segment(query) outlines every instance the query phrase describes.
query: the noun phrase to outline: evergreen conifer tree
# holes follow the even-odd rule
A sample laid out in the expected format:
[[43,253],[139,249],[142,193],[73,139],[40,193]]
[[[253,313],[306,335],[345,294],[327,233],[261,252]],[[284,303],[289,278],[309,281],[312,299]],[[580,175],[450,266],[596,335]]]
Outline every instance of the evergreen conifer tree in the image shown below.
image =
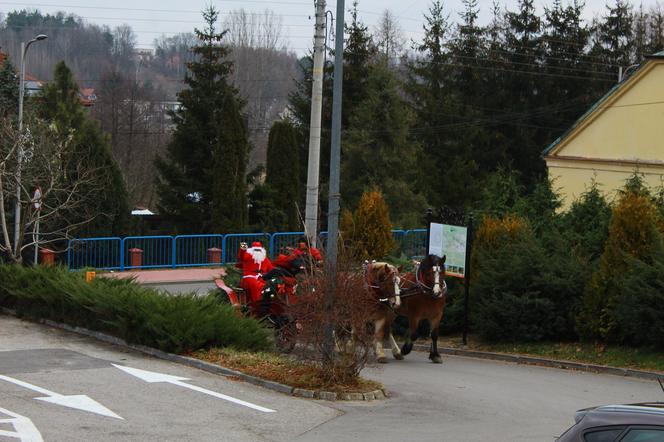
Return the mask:
[[350,121],[351,128],[348,132],[344,146],[344,155],[342,159],[342,194],[346,203],[355,206],[364,191],[377,186],[383,193],[397,225],[404,227],[418,225],[421,214],[426,204],[425,200],[416,185],[421,166],[418,162],[420,148],[408,135],[413,116],[407,104],[400,94],[400,84],[394,72],[383,62],[372,67],[369,75],[367,87],[367,96],[354,111]]
[[188,64],[188,72],[185,78],[186,88],[177,95],[181,107],[171,114],[176,127],[165,157],[157,159],[156,165],[160,175],[157,188],[160,200],[159,206],[161,213],[173,222],[178,232],[230,232],[243,229],[247,222],[246,165],[249,146],[247,124],[242,112],[244,104],[237,89],[230,84],[232,64],[228,59],[230,49],[222,43],[226,32],[217,32],[215,26],[219,13],[214,7],[210,6],[202,13],[207,27],[203,30],[195,29],[200,44],[192,49],[197,60]]
[[[73,225],[83,224],[79,234],[86,236],[114,236],[126,234],[126,229],[128,225],[129,209],[128,197],[121,171],[110,150],[110,140],[101,130],[98,123],[86,115],[79,94],[79,89],[71,72],[64,62],[60,62],[55,66],[54,81],[42,87],[38,104],[38,113],[40,117],[53,123],[62,137],[72,137],[72,157],[68,162],[71,168],[66,172],[71,182],[77,182],[79,174],[86,173],[78,168],[81,164],[90,171],[94,171],[95,178],[91,180],[83,180],[78,190],[84,201],[85,210],[71,212],[61,221]],[[57,192],[53,197],[58,198]]]
[[[474,1],[467,2],[467,10],[463,15],[468,21],[449,51],[447,47],[447,41],[451,32],[447,16],[440,1],[434,1],[425,18],[425,36],[418,48],[419,57],[409,66],[407,90],[413,104],[417,130],[413,132],[416,140],[422,147],[421,154],[417,167],[421,169],[423,181],[418,181],[416,185],[425,191],[428,201],[437,206],[463,206],[472,197],[477,168],[472,152],[481,142],[481,135],[468,122],[476,117],[473,111],[471,89],[477,85],[477,70],[472,67],[474,57],[480,50],[481,31],[475,24],[476,11]],[[390,192],[384,189],[385,195],[391,208],[396,206],[391,200]],[[456,70],[451,65],[468,67]]]
[[596,30],[596,46],[593,51],[597,55],[603,57],[605,63],[612,65],[613,73],[617,73],[617,68],[621,66],[625,69],[636,61],[633,55],[634,43],[634,28],[633,26],[634,18],[631,4],[624,0],[616,0],[613,5],[606,4],[607,11],[607,15],[603,17]]
[[0,68],[0,117],[5,117],[17,113],[19,91],[19,80],[13,65],[6,56]]
[[534,0],[518,0],[518,10],[507,12],[506,49],[509,53],[506,60],[513,65],[506,68],[515,71],[505,75],[508,79],[505,86],[509,92],[506,102],[508,107],[522,115],[517,119],[511,119],[510,124],[505,133],[510,141],[507,147],[508,158],[526,181],[532,185],[545,170],[540,154],[548,139],[548,135],[530,111],[543,105],[543,99],[540,93],[540,77],[535,74],[539,69],[543,53],[543,42],[541,36],[541,20],[535,8]]
[[290,121],[282,120],[274,123],[270,131],[267,150],[266,183],[273,193],[275,207],[285,214],[286,222],[279,228],[291,231],[300,231],[301,227],[298,205],[300,201],[300,191],[302,187],[299,181],[299,166],[297,136],[296,130]]

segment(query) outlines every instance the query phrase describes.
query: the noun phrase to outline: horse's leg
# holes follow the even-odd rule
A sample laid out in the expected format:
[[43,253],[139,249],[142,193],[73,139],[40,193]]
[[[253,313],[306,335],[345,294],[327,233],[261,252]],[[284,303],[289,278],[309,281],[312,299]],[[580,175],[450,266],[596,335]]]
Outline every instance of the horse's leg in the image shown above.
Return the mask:
[[393,356],[396,360],[403,360],[404,358],[398,345],[390,329],[389,334],[389,338]]
[[409,317],[409,332],[407,335],[406,340],[404,344],[401,349],[401,352],[404,356],[409,354],[412,350],[413,346],[413,342],[418,339],[418,334],[417,329],[418,331],[419,318],[415,318]]
[[434,321],[432,321],[431,340],[432,340],[429,358],[433,363],[438,363],[438,364],[442,363],[442,359],[439,353],[438,354],[437,342],[439,331],[440,322],[442,314]]
[[375,328],[374,330],[374,334],[375,350],[378,363],[387,363],[388,361],[385,355],[383,347],[384,341],[384,328],[387,321],[385,317],[379,317],[374,323]]

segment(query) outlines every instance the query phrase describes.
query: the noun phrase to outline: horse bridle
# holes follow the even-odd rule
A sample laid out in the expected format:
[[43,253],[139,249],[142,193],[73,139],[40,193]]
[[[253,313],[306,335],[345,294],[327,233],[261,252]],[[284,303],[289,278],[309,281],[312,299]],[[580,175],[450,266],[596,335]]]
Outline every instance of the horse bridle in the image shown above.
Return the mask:
[[413,296],[420,293],[420,292],[429,293],[436,299],[440,298],[447,293],[447,286],[443,277],[442,282],[440,276],[442,268],[438,265],[431,266],[434,273],[434,282],[433,286],[429,286],[422,282],[420,277],[421,269],[421,264],[418,264],[415,272],[416,286],[401,290],[407,292],[401,294],[401,297]]
[[[382,295],[382,284],[386,282],[390,275],[386,278],[378,281],[378,285],[372,283],[375,281],[369,281],[369,275],[370,277],[369,268],[375,263],[370,263],[366,260],[363,266],[365,274],[365,281],[367,285],[367,288],[373,289],[377,291]],[[401,303],[401,280],[397,272],[391,272],[392,283],[394,284],[394,307],[399,307]],[[384,298],[378,298],[378,302],[383,303],[388,303],[391,297]]]

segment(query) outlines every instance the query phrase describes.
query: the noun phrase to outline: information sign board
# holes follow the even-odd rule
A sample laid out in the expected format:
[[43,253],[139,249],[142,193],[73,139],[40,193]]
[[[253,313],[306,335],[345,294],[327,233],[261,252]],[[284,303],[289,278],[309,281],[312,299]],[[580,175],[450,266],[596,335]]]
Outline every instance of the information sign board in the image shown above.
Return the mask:
[[464,278],[466,269],[467,228],[465,227],[435,223],[431,223],[429,233],[429,248],[428,253],[441,257],[446,255],[446,275]]

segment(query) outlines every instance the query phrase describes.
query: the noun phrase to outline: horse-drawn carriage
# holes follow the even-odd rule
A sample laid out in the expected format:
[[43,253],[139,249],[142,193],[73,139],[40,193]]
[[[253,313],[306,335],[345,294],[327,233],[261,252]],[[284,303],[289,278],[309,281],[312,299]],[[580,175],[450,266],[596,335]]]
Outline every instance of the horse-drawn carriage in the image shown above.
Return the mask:
[[289,307],[297,303],[297,292],[298,276],[307,269],[311,270],[323,259],[317,249],[307,247],[303,242],[297,249],[288,248],[272,263],[265,255],[265,251],[259,243],[253,243],[251,249],[244,243],[240,246],[237,267],[243,271],[242,281],[238,287],[229,287],[221,278],[215,281],[217,286],[227,295],[230,302],[240,314],[253,317],[263,322],[275,330],[275,339],[277,347],[285,352],[293,349],[295,343],[294,338],[297,333],[298,325],[289,312]]
[[[429,358],[435,363],[442,362],[437,346],[438,330],[443,314],[447,289],[445,282],[445,257],[428,255],[420,263],[416,263],[414,270],[403,274],[395,266],[385,263],[366,263],[364,270],[366,289],[375,299],[375,307],[367,320],[374,323],[375,351],[379,362],[387,362],[383,349],[383,340],[388,337],[394,358],[401,359],[412,350],[414,340],[418,338],[417,332],[419,322],[426,318],[431,324],[431,348]],[[218,287],[226,293],[231,303],[242,314],[254,317],[274,328],[276,345],[280,350],[289,351],[293,349],[299,325],[289,312],[289,307],[297,303],[297,276],[306,269],[313,271],[322,258],[317,250],[302,248],[289,250],[289,255],[281,254],[265,273],[258,272],[256,277],[248,275],[244,267],[246,283],[236,288],[229,287],[221,280],[217,280]],[[409,329],[405,342],[400,349],[391,333],[391,326],[395,318],[400,315],[408,318]],[[251,261],[245,258],[245,265],[253,263],[260,267],[262,262]]]

